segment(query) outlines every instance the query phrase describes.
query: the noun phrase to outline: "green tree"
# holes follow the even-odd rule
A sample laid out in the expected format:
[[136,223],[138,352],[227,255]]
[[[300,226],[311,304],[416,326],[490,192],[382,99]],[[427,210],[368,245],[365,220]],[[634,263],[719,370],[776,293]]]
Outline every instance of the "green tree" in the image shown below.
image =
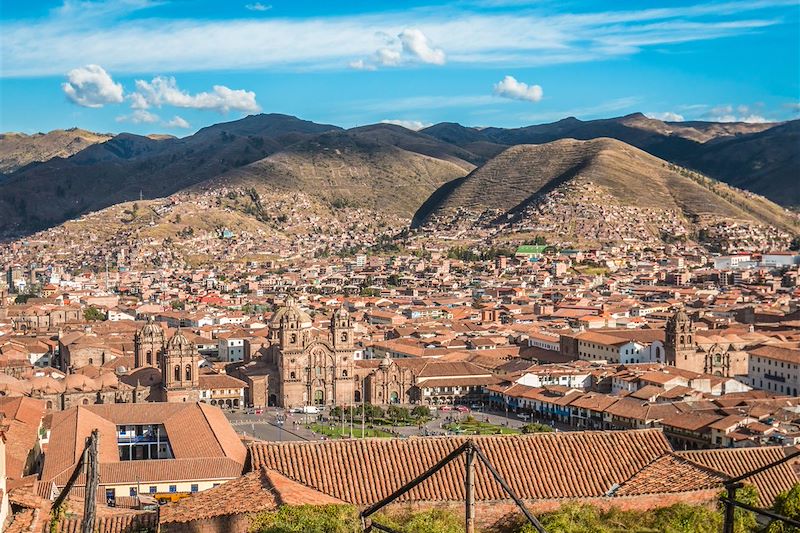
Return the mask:
[[400,406],[394,405],[390,405],[387,409],[386,415],[392,420],[396,422],[408,420],[409,418],[409,413],[408,409]]
[[100,321],[105,320],[106,316],[99,310],[95,307],[92,306],[85,309],[84,312],[84,319],[87,321]]
[[411,416],[417,419],[430,417],[430,410],[427,406],[419,405],[414,407],[411,411]]
[[[782,492],[777,496],[773,505],[773,510],[780,515],[800,521],[800,483],[793,486],[789,491]],[[776,520],[770,523],[767,529],[767,533],[800,533],[800,528],[788,525],[780,521]]]
[[184,310],[185,308],[185,303],[181,301],[177,300],[173,300],[171,303],[171,306],[173,310]]
[[429,510],[388,515],[379,514],[374,521],[398,531],[406,533],[463,533],[464,529],[463,520],[462,516],[448,510],[435,508]]
[[35,295],[33,294],[18,294],[15,299],[14,302],[18,304],[25,304],[31,298],[35,297]]
[[530,423],[523,426],[521,430],[523,434],[538,433],[549,432],[553,432],[553,428],[547,424],[535,423]]
[[[737,533],[747,533],[755,530],[757,523],[755,514],[744,509],[736,508],[734,512],[734,531]],[[735,497],[736,501],[755,507],[758,507],[759,497],[757,487],[746,483],[745,486],[737,490]],[[724,514],[724,506],[720,503],[720,512]],[[719,496],[721,497],[727,493],[723,492]]]
[[251,517],[250,533],[304,533],[309,532],[342,533],[356,533],[361,531],[361,525],[358,512],[354,507],[347,505],[303,505],[299,506],[283,506],[275,512],[260,512]]

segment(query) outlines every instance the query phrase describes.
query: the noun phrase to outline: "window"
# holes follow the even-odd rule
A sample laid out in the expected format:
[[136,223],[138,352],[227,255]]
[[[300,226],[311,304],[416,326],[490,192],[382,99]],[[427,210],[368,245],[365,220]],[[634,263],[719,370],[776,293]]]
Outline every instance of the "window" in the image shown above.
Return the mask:
[[152,363],[152,353],[153,352],[149,351],[146,354],[146,363],[149,365],[153,364]]
[[113,503],[115,500],[115,492],[116,492],[114,488],[109,488],[111,489],[106,489],[106,499],[107,503]]
[[191,492],[194,493],[198,492],[199,489],[198,484],[191,484]]
[[213,483],[212,488],[218,487],[221,484],[219,483]]
[[192,377],[192,370],[191,365],[186,365],[185,370],[185,380],[187,381],[191,381]]
[[295,378],[296,380],[296,373],[294,372],[290,372],[290,379],[294,380]]
[[129,491],[129,495],[132,497],[136,497],[137,495],[137,491],[135,487],[130,487]]
[[149,493],[151,494],[155,494],[157,491],[157,486],[149,486]]
[[176,493],[177,491],[177,486],[175,485],[169,485],[169,492],[172,493]]
[[174,368],[174,380],[176,381],[180,381],[180,366],[176,365]]
[[343,370],[342,373],[342,377],[346,378],[347,376],[348,378],[348,372],[347,370]]

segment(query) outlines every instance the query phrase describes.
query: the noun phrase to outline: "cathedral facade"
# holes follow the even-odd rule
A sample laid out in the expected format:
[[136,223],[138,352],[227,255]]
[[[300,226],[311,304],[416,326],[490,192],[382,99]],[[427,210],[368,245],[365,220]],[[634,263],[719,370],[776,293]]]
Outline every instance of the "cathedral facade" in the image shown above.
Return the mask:
[[284,306],[275,313],[269,325],[269,345],[263,358],[271,368],[268,386],[269,395],[268,404],[283,407],[291,407],[307,405],[324,406],[354,404],[357,400],[355,393],[354,330],[351,317],[343,307],[333,314],[327,331],[314,329],[311,317],[299,308],[294,299],[290,297]]

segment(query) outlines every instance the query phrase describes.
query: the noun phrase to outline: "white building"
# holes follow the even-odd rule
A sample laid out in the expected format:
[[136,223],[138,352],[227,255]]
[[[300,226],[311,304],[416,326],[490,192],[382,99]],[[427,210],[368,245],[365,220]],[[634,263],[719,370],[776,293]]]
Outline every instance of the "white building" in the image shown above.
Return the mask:
[[244,360],[244,353],[245,349],[244,344],[244,335],[237,332],[233,332],[229,333],[220,333],[218,336],[218,353],[220,360],[228,362],[236,362]]
[[749,351],[749,358],[748,379],[752,387],[776,393],[797,396],[800,389],[800,348],[776,345],[764,345]]

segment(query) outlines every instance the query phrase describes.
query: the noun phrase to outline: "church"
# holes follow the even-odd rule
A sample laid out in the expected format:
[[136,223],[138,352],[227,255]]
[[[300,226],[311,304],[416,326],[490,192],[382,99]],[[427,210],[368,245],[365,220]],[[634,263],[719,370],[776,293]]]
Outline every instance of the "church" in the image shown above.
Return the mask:
[[166,340],[164,330],[151,320],[134,335],[134,373],[141,369],[156,368],[160,370],[161,381],[158,401],[171,402],[199,402],[199,368],[200,356],[194,344],[190,342],[182,332],[178,329],[171,338]]
[[306,405],[339,405],[356,403],[359,399],[355,397],[354,327],[349,313],[343,308],[337,309],[331,318],[329,327],[327,331],[314,328],[312,318],[298,306],[294,298],[288,297],[286,303],[273,316],[270,322],[268,338],[270,345],[261,360],[271,368],[268,385],[269,395],[268,404],[284,407]]
[[666,364],[694,372],[732,378],[748,374],[749,356],[746,349],[759,344],[764,340],[762,335],[750,333],[735,334],[711,331],[697,331],[693,322],[684,309],[680,308],[667,321],[664,341]]

